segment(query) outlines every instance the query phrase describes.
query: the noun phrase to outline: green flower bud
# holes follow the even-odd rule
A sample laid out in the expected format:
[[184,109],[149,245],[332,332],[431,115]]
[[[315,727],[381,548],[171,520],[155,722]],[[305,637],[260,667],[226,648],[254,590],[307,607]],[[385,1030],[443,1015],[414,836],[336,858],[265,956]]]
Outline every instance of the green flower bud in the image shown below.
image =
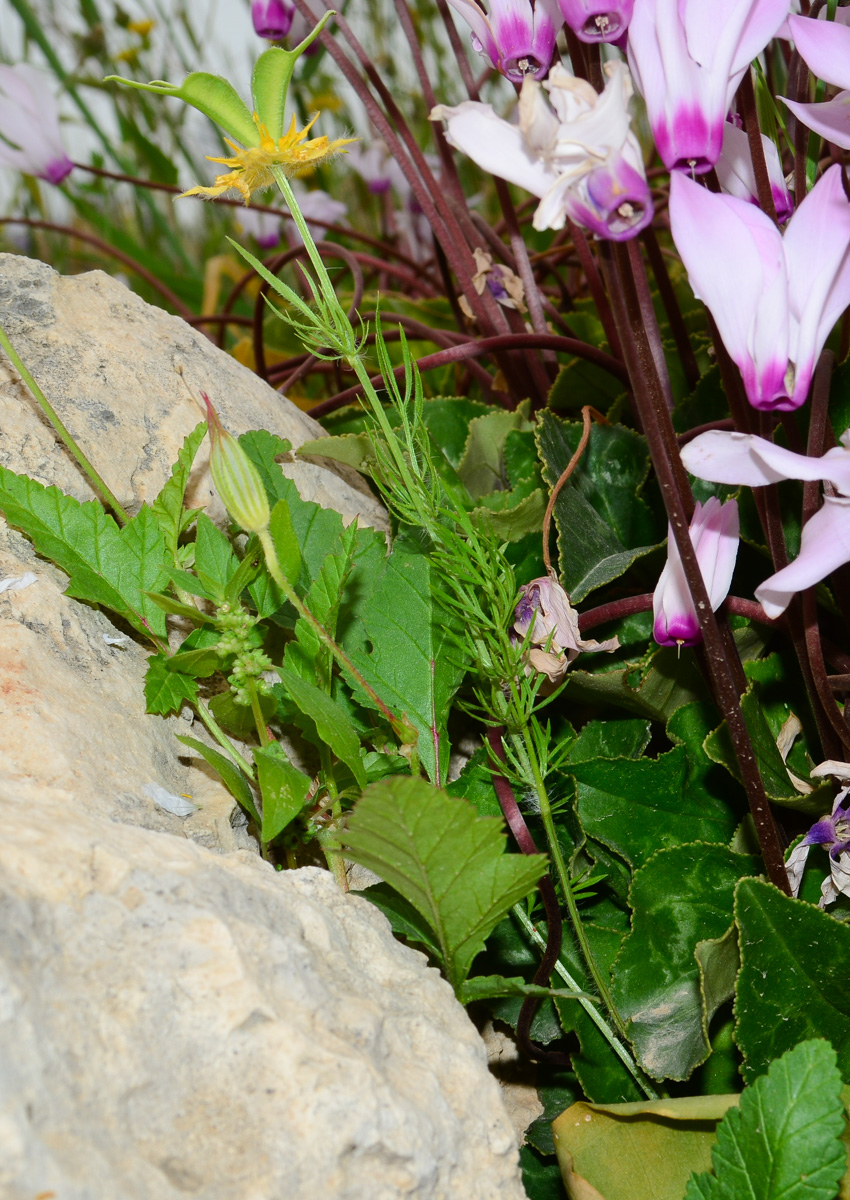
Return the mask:
[[248,533],[258,533],[268,527],[270,519],[270,510],[267,496],[258,471],[237,440],[224,429],[207,395],[202,392],[202,397],[206,405],[211,444],[210,463],[213,480],[220,497],[233,521]]

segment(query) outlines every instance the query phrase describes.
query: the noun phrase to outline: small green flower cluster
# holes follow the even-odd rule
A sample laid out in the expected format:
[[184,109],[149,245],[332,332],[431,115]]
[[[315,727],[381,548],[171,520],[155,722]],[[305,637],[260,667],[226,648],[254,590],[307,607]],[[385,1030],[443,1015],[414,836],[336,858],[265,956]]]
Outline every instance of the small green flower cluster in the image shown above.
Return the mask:
[[224,632],[218,643],[218,649],[222,655],[233,655],[233,663],[227,678],[236,704],[247,707],[252,704],[248,681],[252,682],[260,695],[272,695],[272,687],[261,675],[273,667],[271,659],[261,648],[263,635],[257,627],[257,620],[241,606],[232,607],[226,603],[218,609],[218,625]]

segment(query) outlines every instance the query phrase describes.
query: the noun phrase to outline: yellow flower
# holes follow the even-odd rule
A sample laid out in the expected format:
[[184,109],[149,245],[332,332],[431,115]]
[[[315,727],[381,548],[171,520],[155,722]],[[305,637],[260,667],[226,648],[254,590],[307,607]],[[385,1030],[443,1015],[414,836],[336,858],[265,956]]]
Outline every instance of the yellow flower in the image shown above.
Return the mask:
[[358,139],[338,139],[331,141],[325,135],[310,140],[307,136],[318,116],[318,112],[303,129],[298,130],[293,116],[288,132],[276,142],[255,112],[254,120],[259,136],[259,144],[243,148],[229,139],[224,139],[234,152],[233,156],[219,158],[208,156],[209,160],[233,168],[227,173],[216,176],[214,185],[209,187],[197,186],[182,194],[216,197],[230,190],[238,190],[248,206],[253,192],[270,186],[275,182],[271,167],[280,166],[288,176],[303,174],[339,152],[341,148]]
[[128,30],[137,34],[143,37],[148,36],[155,26],[156,22],[150,18],[145,20],[131,21],[126,26]]

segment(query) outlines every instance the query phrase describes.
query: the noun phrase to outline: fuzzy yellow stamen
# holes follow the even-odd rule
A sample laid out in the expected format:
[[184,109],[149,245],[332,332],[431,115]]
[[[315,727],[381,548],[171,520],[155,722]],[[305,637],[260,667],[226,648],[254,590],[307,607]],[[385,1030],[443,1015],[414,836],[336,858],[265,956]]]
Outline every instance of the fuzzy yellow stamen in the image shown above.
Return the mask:
[[298,130],[293,116],[288,132],[276,142],[255,113],[254,119],[259,135],[259,145],[244,148],[228,139],[224,139],[234,152],[233,157],[208,157],[209,161],[216,162],[232,168],[228,173],[216,176],[214,185],[208,187],[196,186],[181,195],[198,195],[217,197],[230,190],[238,190],[248,206],[253,192],[269,187],[275,182],[271,167],[280,166],[288,176],[305,173],[337,153],[345,146],[356,140],[351,138],[330,140],[325,136],[309,139],[308,134],[319,114],[315,115],[303,129]]

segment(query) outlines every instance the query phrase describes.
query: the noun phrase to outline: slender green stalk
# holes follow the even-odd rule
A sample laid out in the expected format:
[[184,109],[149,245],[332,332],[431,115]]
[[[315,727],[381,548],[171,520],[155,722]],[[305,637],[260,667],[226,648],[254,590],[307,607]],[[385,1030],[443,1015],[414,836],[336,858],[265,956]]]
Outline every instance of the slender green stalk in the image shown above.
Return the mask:
[[[610,1027],[596,1004],[581,995],[577,995],[576,999],[582,1006],[634,1079],[636,1084],[648,1099],[658,1099],[659,1095],[631,1056],[629,1052]],[[513,908],[513,914],[531,940],[542,950],[546,950],[546,941],[536,928],[521,905],[517,904]],[[559,958],[554,969],[570,990],[579,993],[583,990]]]
[[245,686],[251,701],[252,713],[261,747],[264,748],[271,744],[272,739],[269,735],[265,720],[262,713],[255,679],[249,675],[245,681]]
[[234,746],[220,727],[206,705],[200,699],[197,703],[197,711],[204,725],[213,737],[231,757],[243,772],[250,778],[254,779],[254,772],[253,768]]
[[541,773],[530,729],[526,723],[521,730],[524,755],[540,805],[540,810],[550,852],[579,947],[595,986],[606,1007],[618,1033],[622,1038],[627,1039],[626,1027],[615,1005],[603,973],[597,964],[585,932],[557,835],[547,791]]
[[47,399],[32,375],[12,345],[4,330],[0,326],[0,344],[59,437],[73,456],[106,506],[112,509],[120,524],[125,524],[130,518],[126,511],[80,448]]

